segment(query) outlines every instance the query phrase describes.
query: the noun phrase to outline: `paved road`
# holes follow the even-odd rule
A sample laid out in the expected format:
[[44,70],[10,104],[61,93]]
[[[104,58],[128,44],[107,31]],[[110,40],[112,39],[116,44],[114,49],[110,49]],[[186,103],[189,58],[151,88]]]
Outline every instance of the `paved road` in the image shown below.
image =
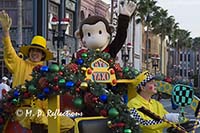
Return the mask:
[[[172,109],[172,107],[170,99],[162,99],[161,102],[164,106],[167,111],[170,112],[177,112],[175,113],[179,112],[179,109],[175,110]],[[185,116],[190,119],[195,119],[194,112],[189,106],[187,107],[185,107]],[[200,133],[200,128],[199,128],[194,132],[196,133]],[[164,132],[166,133],[166,131]]]

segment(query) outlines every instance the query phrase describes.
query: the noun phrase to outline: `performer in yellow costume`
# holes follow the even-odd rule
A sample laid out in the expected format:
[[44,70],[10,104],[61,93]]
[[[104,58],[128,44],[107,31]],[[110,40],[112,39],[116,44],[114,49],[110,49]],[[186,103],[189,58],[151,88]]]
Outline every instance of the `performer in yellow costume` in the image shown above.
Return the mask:
[[[31,45],[21,47],[20,50],[24,55],[28,57],[29,58],[25,60],[19,57],[16,52],[12,45],[9,32],[12,22],[12,20],[5,11],[1,11],[0,14],[0,22],[2,26],[3,33],[4,59],[6,66],[13,76],[13,83],[12,87],[17,87],[15,86],[21,85],[25,83],[25,80],[31,80],[32,78],[31,76],[32,70],[35,66],[39,65],[43,65],[44,62],[53,58],[53,54],[47,49],[46,44],[46,40],[44,37],[40,36],[34,36],[32,40]],[[23,110],[30,109],[32,109],[32,114],[38,114],[38,110],[41,114],[42,113],[39,118],[37,115],[30,115],[29,117],[19,116],[21,117],[16,116],[16,120],[24,127],[30,129],[31,123],[35,123],[48,125],[48,120],[45,114],[47,110],[47,101],[41,101],[39,100],[33,101],[33,99],[28,99],[30,100],[25,100],[25,103],[22,103],[22,107],[19,108]],[[61,117],[61,130],[67,131],[68,130],[74,126],[74,121],[69,118],[65,117]]]
[[160,102],[156,100],[151,98],[152,96],[153,95],[157,93],[156,86],[156,82],[154,81],[154,77],[151,75],[150,75],[148,71],[145,71],[137,76],[136,79],[136,84],[135,84],[137,91],[136,97],[135,97],[128,102],[128,106],[130,109],[132,113],[133,118],[135,118],[139,123],[143,133],[162,133],[164,128],[170,127],[172,125],[168,123],[161,120],[160,121],[156,121],[147,115],[140,111],[138,109],[142,107],[148,110],[157,115],[161,118],[163,118],[163,117],[167,120],[171,122],[177,123],[179,121],[178,116],[179,118],[179,114],[177,113],[169,113],[165,110],[163,106]]

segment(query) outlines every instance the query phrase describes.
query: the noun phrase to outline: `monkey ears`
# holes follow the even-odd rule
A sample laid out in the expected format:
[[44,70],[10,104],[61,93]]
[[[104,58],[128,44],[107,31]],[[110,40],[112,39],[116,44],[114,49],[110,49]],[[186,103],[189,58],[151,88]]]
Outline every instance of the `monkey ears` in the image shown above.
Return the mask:
[[80,33],[79,29],[75,31],[75,37],[78,39],[80,39]]
[[113,24],[109,24],[109,27],[112,34],[115,30],[115,28]]

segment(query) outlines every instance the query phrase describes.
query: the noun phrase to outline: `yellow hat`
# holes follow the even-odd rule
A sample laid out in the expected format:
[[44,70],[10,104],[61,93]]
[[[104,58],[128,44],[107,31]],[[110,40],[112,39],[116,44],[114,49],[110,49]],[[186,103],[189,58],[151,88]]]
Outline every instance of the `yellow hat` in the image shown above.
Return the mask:
[[53,54],[47,49],[46,39],[44,37],[40,36],[34,36],[34,38],[32,40],[31,45],[27,46],[23,46],[20,48],[20,52],[21,52],[26,56],[28,56],[29,50],[31,48],[36,48],[42,50],[45,54],[46,56],[44,60],[49,60],[53,58]]
[[153,77],[148,71],[145,71],[143,72],[136,77],[136,79],[135,83],[134,83],[137,89],[138,89],[142,86],[143,86],[148,82],[154,79],[154,75]]

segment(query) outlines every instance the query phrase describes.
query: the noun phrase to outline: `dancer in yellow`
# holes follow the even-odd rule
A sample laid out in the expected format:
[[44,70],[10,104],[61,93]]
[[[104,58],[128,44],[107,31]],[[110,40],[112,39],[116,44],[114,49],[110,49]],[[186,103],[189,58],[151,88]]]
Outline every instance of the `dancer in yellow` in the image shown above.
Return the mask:
[[[28,57],[26,60],[23,59],[18,56],[15,50],[12,45],[9,32],[12,22],[12,20],[5,11],[0,11],[0,22],[2,27],[3,33],[3,41],[4,55],[4,59],[6,66],[13,76],[13,83],[12,87],[17,87],[15,86],[21,85],[25,83],[25,80],[30,80],[32,79],[31,74],[34,67],[38,65],[43,65],[44,62],[53,58],[53,54],[48,50],[46,44],[46,40],[44,37],[40,36],[34,36],[31,42],[31,45],[21,47],[20,50],[24,55]],[[16,118],[23,127],[30,129],[31,123],[31,122],[48,125],[48,120],[46,116],[47,115],[43,115],[47,109],[47,101],[42,101],[38,100],[34,102],[31,98],[30,100],[25,100],[25,104],[24,102],[22,106],[24,105],[27,107],[22,107],[22,109],[27,110],[25,109],[31,108],[33,109],[34,113],[38,114],[38,111],[42,111],[41,117],[37,117],[37,118],[32,115],[31,117],[16,117]],[[63,119],[61,119],[61,129],[65,129],[65,131],[68,130],[74,126],[74,121],[66,117]]]

